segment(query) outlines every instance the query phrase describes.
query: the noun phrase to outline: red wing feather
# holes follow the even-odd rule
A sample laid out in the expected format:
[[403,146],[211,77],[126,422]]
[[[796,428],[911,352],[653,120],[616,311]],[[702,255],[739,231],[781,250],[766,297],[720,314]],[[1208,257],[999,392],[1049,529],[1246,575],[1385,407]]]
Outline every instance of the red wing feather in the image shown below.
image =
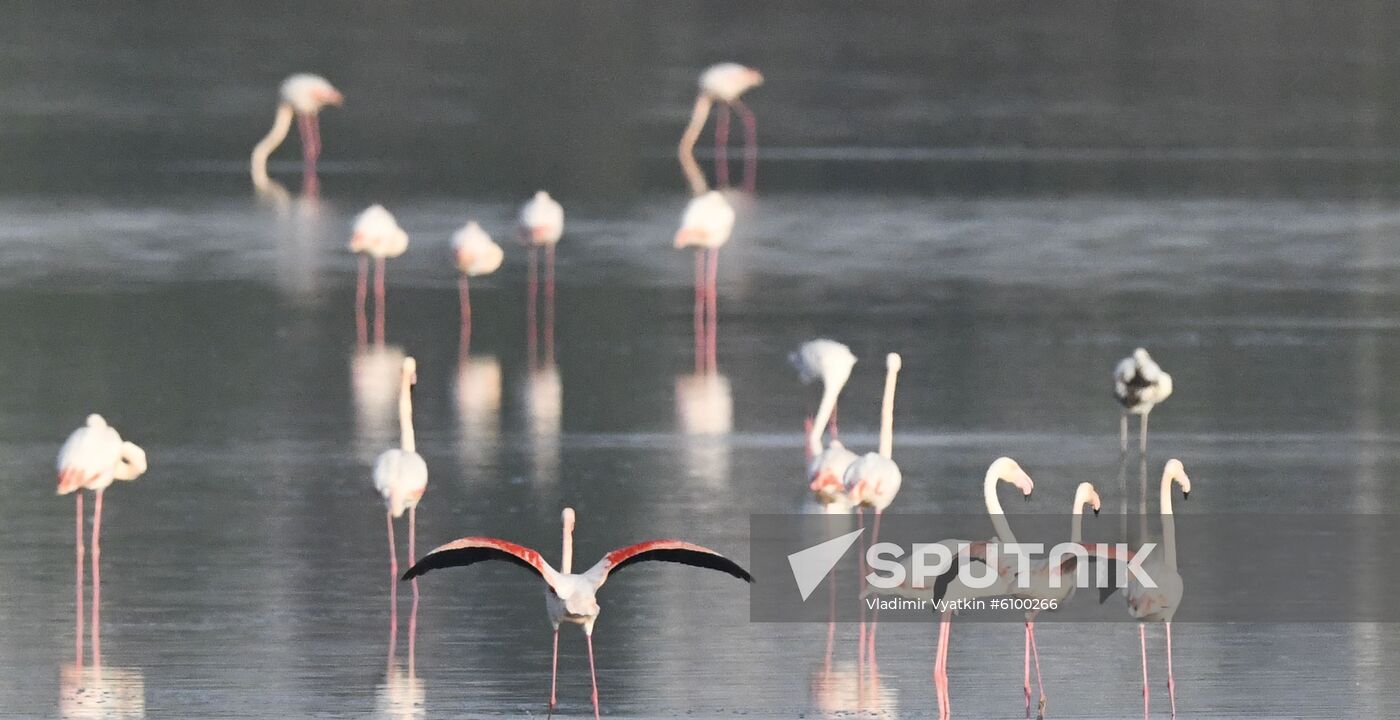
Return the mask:
[[663,539],[649,541],[621,548],[608,553],[588,574],[597,576],[597,582],[601,585],[610,573],[638,562],[649,561],[658,561],[678,563],[720,571],[750,583],[754,581],[750,573],[736,563],[713,550],[694,544],[678,540]]
[[466,537],[441,545],[425,555],[403,574],[402,580],[410,580],[435,569],[469,565],[490,560],[505,561],[529,569],[552,586],[557,575],[537,551],[511,542],[489,537]]

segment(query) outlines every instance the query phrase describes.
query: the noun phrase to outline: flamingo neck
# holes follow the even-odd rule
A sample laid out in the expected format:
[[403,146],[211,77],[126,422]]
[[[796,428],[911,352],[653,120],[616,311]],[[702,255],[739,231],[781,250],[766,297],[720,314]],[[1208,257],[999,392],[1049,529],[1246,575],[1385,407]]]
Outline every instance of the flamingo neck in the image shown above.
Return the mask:
[[268,186],[269,180],[266,168],[267,159],[274,150],[283,142],[289,132],[294,114],[294,110],[290,104],[284,102],[278,106],[273,125],[265,137],[259,141],[252,151],[251,160],[251,176],[256,187],[262,188]]
[[997,536],[1001,543],[1013,543],[1017,542],[1007,521],[996,491],[999,478],[995,468],[989,469],[984,479],[984,501]]
[[412,414],[411,379],[406,372],[402,380],[399,402],[399,409],[401,432],[401,449],[406,452],[416,452],[415,432],[413,427]]
[[573,540],[572,539],[573,527],[572,523],[565,523],[563,533],[561,571],[564,574],[571,574],[572,566]]
[[1082,532],[1083,506],[1088,502],[1088,498],[1077,493],[1074,503],[1071,521],[1071,543],[1077,545],[1082,542]]
[[891,367],[887,372],[882,405],[881,428],[880,434],[879,449],[880,455],[887,459],[892,459],[893,435],[893,409],[897,375],[898,371]]
[[1175,542],[1175,532],[1172,499],[1172,485],[1174,478],[1169,474],[1164,473],[1159,490],[1159,498],[1162,524],[1163,528],[1163,541],[1166,565],[1173,572],[1177,572],[1177,558]]
[[817,414],[813,421],[808,438],[808,448],[814,457],[822,452],[822,434],[835,408],[838,396],[842,388],[838,385],[823,382],[823,395],[819,405]]
[[704,176],[694,156],[694,148],[710,112],[713,101],[703,93],[697,97],[693,110],[691,119],[683,134],[678,147],[678,158],[694,195],[699,196],[709,189]]
[[114,473],[114,479],[127,481],[136,479],[147,470],[146,454],[143,449],[131,442],[122,442],[121,451],[118,465]]

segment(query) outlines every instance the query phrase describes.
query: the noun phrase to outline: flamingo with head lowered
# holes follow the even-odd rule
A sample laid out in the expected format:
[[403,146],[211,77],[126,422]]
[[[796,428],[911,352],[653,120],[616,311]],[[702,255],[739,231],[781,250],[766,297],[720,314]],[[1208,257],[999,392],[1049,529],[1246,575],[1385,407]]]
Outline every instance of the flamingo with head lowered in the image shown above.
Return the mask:
[[554,631],[550,711],[555,707],[559,626],[566,622],[581,626],[587,638],[595,719],[600,716],[596,673],[591,635],[600,611],[596,593],[613,572],[642,561],[664,561],[717,570],[748,582],[754,581],[746,570],[717,552],[701,546],[678,540],[652,540],[614,550],[581,575],[572,573],[573,535],[575,514],[572,508],[565,508],[562,514],[563,544],[561,568],[557,570],[547,563],[538,551],[500,539],[485,537],[466,537],[440,546],[423,557],[403,575],[404,580],[412,579],[438,568],[469,565],[488,560],[502,560],[523,567],[539,576],[545,583],[546,608]]
[[255,188],[267,188],[270,183],[266,168],[268,156],[286,139],[294,115],[298,119],[304,163],[304,186],[313,195],[316,187],[316,165],[321,149],[319,111],[327,105],[340,107],[343,103],[343,95],[323,77],[307,73],[298,73],[286,78],[280,88],[280,100],[272,127],[264,138],[257,143],[251,154],[250,171]]
[[[848,347],[841,343],[826,339],[817,339],[805,343],[788,358],[797,369],[802,382],[809,383],[819,378],[823,386],[823,394],[815,417],[810,422],[806,444],[809,487],[825,512],[848,512],[850,508],[844,484],[844,478],[848,468],[859,458],[836,439],[836,410],[838,396],[844,387],[857,360]],[[821,439],[823,430],[828,424],[832,437],[830,443],[823,449]]]
[[739,114],[745,128],[745,191],[754,192],[757,152],[756,123],[753,114],[740,98],[748,90],[762,85],[764,78],[758,70],[735,63],[728,62],[714,65],[706,69],[699,79],[699,90],[692,113],[692,117],[682,136],[678,149],[678,157],[694,194],[699,195],[707,189],[703,174],[694,158],[694,148],[713,105],[720,104],[715,130],[716,184],[721,187],[728,186],[727,144],[731,109]]

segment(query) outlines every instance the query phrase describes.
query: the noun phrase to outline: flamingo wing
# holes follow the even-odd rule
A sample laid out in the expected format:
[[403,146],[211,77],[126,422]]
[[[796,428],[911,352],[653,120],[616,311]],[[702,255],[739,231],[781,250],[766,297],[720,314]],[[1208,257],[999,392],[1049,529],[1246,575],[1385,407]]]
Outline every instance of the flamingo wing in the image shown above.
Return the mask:
[[736,563],[713,550],[694,544],[678,540],[662,539],[640,543],[615,550],[609,553],[585,574],[594,581],[596,586],[601,586],[612,572],[636,563],[646,561],[658,561],[678,563],[720,571],[750,583],[754,581],[750,573]]
[[[1083,546],[1088,550],[1088,559],[1090,563],[1105,563],[1108,567],[1107,576],[1110,582],[1108,587],[1098,588],[1099,598],[1099,603],[1103,604],[1114,594],[1120,590],[1115,583],[1119,573],[1119,564],[1131,561],[1135,555],[1134,551],[1126,550],[1121,551],[1114,545],[1095,545],[1087,544]],[[1062,571],[1067,574],[1073,571],[1077,565],[1077,557],[1069,556],[1064,560]]]
[[410,580],[435,569],[470,565],[489,560],[506,561],[532,571],[552,587],[556,585],[559,575],[537,551],[511,542],[489,537],[465,537],[440,546],[427,553],[403,574],[401,580]]

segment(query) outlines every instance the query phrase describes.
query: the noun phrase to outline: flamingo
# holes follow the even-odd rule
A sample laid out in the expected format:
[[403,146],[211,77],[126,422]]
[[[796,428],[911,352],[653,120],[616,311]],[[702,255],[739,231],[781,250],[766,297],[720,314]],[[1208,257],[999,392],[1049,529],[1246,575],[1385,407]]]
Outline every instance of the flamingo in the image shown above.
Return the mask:
[[493,273],[501,266],[504,256],[503,249],[492,240],[476,221],[470,221],[452,236],[452,246],[459,273],[459,293],[461,309],[461,326],[460,335],[461,355],[465,357],[468,353],[471,335],[471,307],[469,293],[469,278]]
[[1128,414],[1140,415],[1140,452],[1146,452],[1148,416],[1156,404],[1163,402],[1173,393],[1172,376],[1163,371],[1144,348],[1136,348],[1132,355],[1121,360],[1114,370],[1114,391],[1116,399],[1123,407],[1120,426],[1120,451],[1127,452]]
[[[412,388],[417,382],[415,357],[406,357],[402,363],[399,395],[400,447],[386,450],[377,458],[373,472],[374,487],[381,495],[385,504],[390,558],[391,578],[399,575],[395,548],[393,520],[402,516],[406,510],[409,514],[409,535],[408,558],[415,558],[416,508],[427,486],[428,474],[426,463],[416,451],[415,436],[412,418]],[[417,594],[417,588],[414,582],[415,599]]]
[[[1015,575],[998,568],[987,570],[995,573],[995,577],[983,578],[989,582],[967,583],[962,574],[970,569],[959,561],[941,575],[931,579],[916,577],[912,570],[913,557],[903,560],[905,567],[905,581],[899,586],[882,593],[929,601],[941,615],[933,678],[936,685],[941,719],[946,720],[951,713],[947,671],[947,656],[951,631],[951,621],[960,601],[1008,595],[1012,592]],[[990,541],[977,542],[955,539],[942,540],[936,543],[944,546],[950,556],[957,557],[965,547],[969,561],[985,564],[987,557],[986,545],[998,543],[1016,543],[1015,538],[1005,520],[1004,513],[996,492],[998,481],[1014,485],[1028,500],[1034,489],[1034,483],[1016,461],[1008,457],[1000,457],[990,465],[983,478],[984,500],[991,520],[998,536]],[[878,594],[876,589],[863,590],[862,595]]]
[[690,122],[683,134],[678,147],[678,157],[695,196],[705,192],[706,186],[703,174],[694,158],[694,147],[713,105],[718,103],[721,107],[716,117],[716,184],[722,187],[728,184],[727,148],[730,110],[737,112],[744,124],[746,137],[745,158],[746,165],[745,190],[753,193],[755,180],[757,151],[756,126],[754,115],[740,98],[745,92],[762,84],[764,79],[758,70],[735,63],[719,63],[708,68],[700,75],[698,92]]
[[[711,191],[694,198],[688,203],[681,220],[681,225],[674,238],[674,248],[695,247],[695,303],[694,308],[696,345],[696,371],[713,370],[717,367],[717,273],[720,248],[729,241],[735,222],[735,211],[720,192]],[[702,367],[701,351],[702,337],[705,361]]]
[[852,463],[844,475],[844,483],[852,505],[860,512],[867,507],[874,510],[875,520],[872,543],[878,542],[879,520],[883,512],[893,501],[901,487],[902,477],[898,466],[892,459],[893,437],[893,406],[897,376],[902,366],[901,356],[890,352],[887,356],[887,372],[883,398],[879,452],[865,454]]
[[[834,439],[837,433],[836,410],[838,397],[847,382],[857,359],[846,345],[833,340],[821,338],[805,342],[787,357],[797,371],[802,384],[809,384],[818,379],[823,383],[823,394],[816,415],[822,416],[824,410],[830,417],[829,429]],[[809,460],[821,451],[821,430],[828,422],[824,416],[819,424],[814,422],[808,438]]]
[[[1031,564],[1024,582],[1017,582],[1011,594],[1018,598],[1048,601],[1048,607],[1058,607],[1070,598],[1075,588],[1074,584],[1056,579],[1072,571],[1077,560],[1072,556],[1063,562],[1052,564],[1047,560],[1040,560]],[[1040,610],[1031,610],[1026,613],[1023,676],[1023,688],[1026,706],[1026,716],[1030,716],[1031,689],[1030,684],[1030,663],[1034,656],[1037,684],[1040,694],[1037,713],[1043,715],[1046,701],[1034,632],[1034,622]],[[1083,482],[1078,485],[1073,501],[1071,516],[1071,543],[1077,545],[1082,544],[1082,528],[1083,508],[1088,504],[1096,516],[1101,510],[1101,500],[1094,486],[1088,482]]]
[[546,562],[538,551],[500,539],[485,537],[465,537],[440,546],[423,557],[403,575],[404,580],[412,579],[438,568],[469,565],[488,560],[503,560],[531,570],[546,583],[546,608],[554,631],[550,707],[551,713],[556,705],[558,640],[559,626],[565,622],[581,625],[587,639],[592,685],[592,702],[596,720],[600,715],[594,656],[591,638],[600,610],[596,594],[612,572],[642,561],[664,561],[717,570],[751,583],[753,579],[747,570],[715,551],[685,541],[666,539],[648,541],[613,550],[583,574],[572,574],[572,550],[575,513],[571,507],[562,511],[563,543],[561,567],[557,571]]
[[[1182,599],[1184,586],[1177,564],[1173,511],[1172,488],[1173,482],[1180,486],[1184,499],[1189,499],[1192,484],[1180,460],[1173,458],[1165,464],[1159,488],[1159,497],[1164,553],[1151,555],[1143,563],[1143,572],[1153,580],[1156,587],[1150,588],[1143,585],[1136,574],[1131,575],[1124,592],[1129,614],[1139,621],[1140,647],[1142,663],[1144,716],[1149,714],[1149,690],[1146,649],[1146,622],[1160,622],[1164,625],[1166,641],[1167,684],[1173,718],[1176,714],[1175,691],[1172,654],[1171,623]],[[1115,590],[1110,587],[1101,591],[1101,602],[1111,596]]]
[[309,193],[314,193],[316,186],[316,164],[321,148],[319,124],[319,111],[327,105],[339,107],[343,104],[343,95],[323,77],[307,73],[297,73],[285,79],[280,88],[280,100],[271,130],[255,146],[251,155],[250,167],[253,184],[260,189],[268,187],[270,183],[266,168],[267,158],[283,141],[287,135],[294,115],[298,118],[304,162],[304,183]]
[[376,301],[376,344],[383,345],[385,329],[385,267],[387,258],[397,258],[406,252],[409,242],[408,235],[398,224],[394,216],[381,205],[375,204],[361,212],[355,220],[349,245],[351,251],[360,255],[356,300],[359,337],[362,345],[365,339],[364,306],[367,292],[368,260],[372,256],[376,261],[375,297]]
[[562,206],[544,190],[540,190],[520,208],[518,220],[519,234],[522,241],[529,249],[527,317],[530,361],[532,365],[536,362],[535,344],[536,340],[535,305],[538,292],[537,281],[538,249],[544,248],[545,343],[547,356],[553,359],[554,277],[555,248],[562,235],[564,227],[564,212]]
[[100,534],[103,496],[105,491],[115,480],[132,481],[146,472],[148,465],[145,451],[134,443],[122,440],[118,432],[100,414],[89,414],[83,427],[72,432],[59,451],[57,459],[57,495],[76,493],[76,515],[75,540],[77,601],[76,605],[78,654],[81,659],[83,564],[84,557],[83,536],[84,516],[82,490],[92,490],[95,494],[91,547],[92,582],[92,636],[94,661],[99,662],[100,582]]

